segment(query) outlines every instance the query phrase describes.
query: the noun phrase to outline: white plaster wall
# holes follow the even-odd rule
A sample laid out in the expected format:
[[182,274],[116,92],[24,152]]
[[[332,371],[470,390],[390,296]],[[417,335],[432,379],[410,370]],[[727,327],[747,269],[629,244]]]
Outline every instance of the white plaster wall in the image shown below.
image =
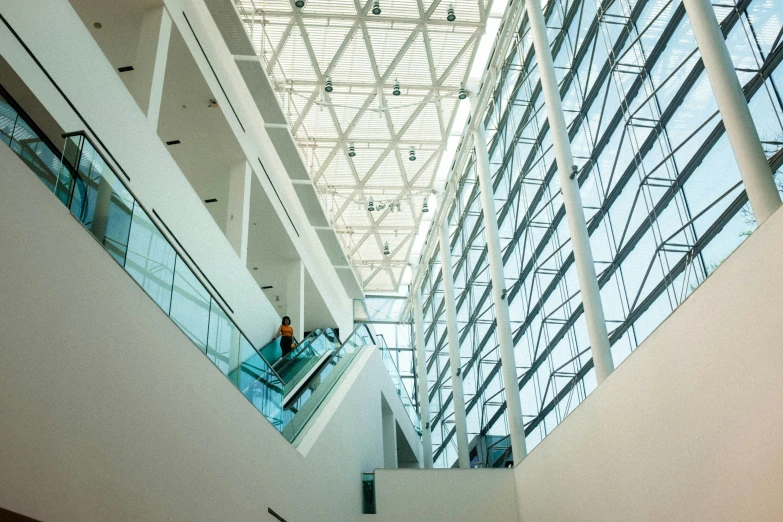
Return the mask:
[[783,327],[783,212],[778,211],[744,242],[619,368],[515,468],[521,519],[527,521],[549,520],[780,520],[783,516]]
[[518,522],[518,508],[516,500],[514,474],[512,469],[385,469],[376,471],[375,477],[377,522],[413,521],[434,522],[476,521],[493,522]]
[[382,465],[380,393],[393,387],[377,350],[365,349],[340,386],[340,404],[329,401],[330,421],[321,430],[306,457],[279,434],[144,293],[6,146],[0,146],[0,351],[0,503],[2,507],[44,521],[169,520],[274,520],[266,511],[269,506],[290,521],[361,521],[361,473]]

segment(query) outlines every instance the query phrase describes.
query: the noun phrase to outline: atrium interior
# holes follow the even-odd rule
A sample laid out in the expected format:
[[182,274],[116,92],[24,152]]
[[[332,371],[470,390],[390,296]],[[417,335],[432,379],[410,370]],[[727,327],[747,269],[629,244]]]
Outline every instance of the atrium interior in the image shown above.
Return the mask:
[[0,519],[27,521],[175,520],[302,521],[774,520],[783,517],[783,210],[783,2],[776,0],[214,0],[45,0],[0,2]]

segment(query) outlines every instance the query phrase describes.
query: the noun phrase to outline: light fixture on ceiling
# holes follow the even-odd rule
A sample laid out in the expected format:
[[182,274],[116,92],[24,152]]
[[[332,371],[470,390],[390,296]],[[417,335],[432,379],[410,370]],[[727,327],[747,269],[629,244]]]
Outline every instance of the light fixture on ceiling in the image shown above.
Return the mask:
[[372,197],[370,197],[368,207],[368,211],[372,212],[373,211],[375,210],[374,201]]
[[458,97],[461,100],[463,100],[467,98],[468,94],[464,86],[460,86]]
[[305,1],[303,0],[296,0],[294,4],[297,8],[301,9],[304,7],[305,3]]
[[326,92],[330,93],[333,91],[333,87],[332,82],[330,75],[326,77],[325,90]]
[[352,141],[349,145],[348,150],[348,156],[352,158],[356,156],[355,147],[353,142]]
[[414,161],[416,160],[415,147],[413,146],[411,146],[409,154],[409,159],[410,161]]
[[372,14],[376,15],[380,15],[381,13],[380,3],[379,0],[374,0],[373,4],[372,13]]
[[216,99],[212,98],[209,101],[208,107],[211,108],[213,108],[218,107],[218,103]]
[[103,27],[101,23],[100,22],[96,22],[92,25],[97,29],[101,29]]
[[401,93],[400,88],[400,84],[398,80],[395,80],[395,82],[392,94],[395,96],[399,96]]
[[388,256],[390,253],[388,242],[387,240],[384,245],[384,250],[383,254]]
[[427,213],[429,212],[428,203],[426,200],[423,202],[422,211],[423,213]]
[[452,4],[449,4],[447,12],[447,21],[452,22],[456,20],[454,9]]

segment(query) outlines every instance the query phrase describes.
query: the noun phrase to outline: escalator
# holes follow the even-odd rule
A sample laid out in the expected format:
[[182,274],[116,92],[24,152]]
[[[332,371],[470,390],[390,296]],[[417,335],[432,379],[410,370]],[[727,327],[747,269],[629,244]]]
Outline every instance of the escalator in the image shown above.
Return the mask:
[[329,362],[341,345],[340,341],[333,329],[327,328],[313,331],[299,343],[295,343],[295,348],[283,357],[279,337],[274,340],[261,349],[261,353],[277,374],[284,385],[283,394],[283,403],[285,408],[290,408],[294,403],[306,390],[308,382]]

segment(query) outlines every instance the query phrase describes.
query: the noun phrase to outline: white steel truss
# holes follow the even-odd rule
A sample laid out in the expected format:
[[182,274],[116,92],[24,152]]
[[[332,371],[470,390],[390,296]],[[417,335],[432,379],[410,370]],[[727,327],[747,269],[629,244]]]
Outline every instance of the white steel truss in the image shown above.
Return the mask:
[[[449,3],[438,0],[380,0],[381,14],[373,14],[373,0],[308,0],[302,8],[296,7],[294,0],[237,0],[239,10],[270,78],[297,143],[319,193],[325,212],[368,292],[397,292],[422,220],[422,205],[435,189],[435,177],[457,115],[459,88],[467,83],[480,40],[486,27],[492,0],[460,0]],[[456,20],[447,20],[449,6],[453,7]],[[327,80],[331,82],[332,92],[325,91]],[[412,149],[417,159],[409,160]],[[399,84],[399,96],[393,93]],[[374,210],[369,210],[371,197]]]

